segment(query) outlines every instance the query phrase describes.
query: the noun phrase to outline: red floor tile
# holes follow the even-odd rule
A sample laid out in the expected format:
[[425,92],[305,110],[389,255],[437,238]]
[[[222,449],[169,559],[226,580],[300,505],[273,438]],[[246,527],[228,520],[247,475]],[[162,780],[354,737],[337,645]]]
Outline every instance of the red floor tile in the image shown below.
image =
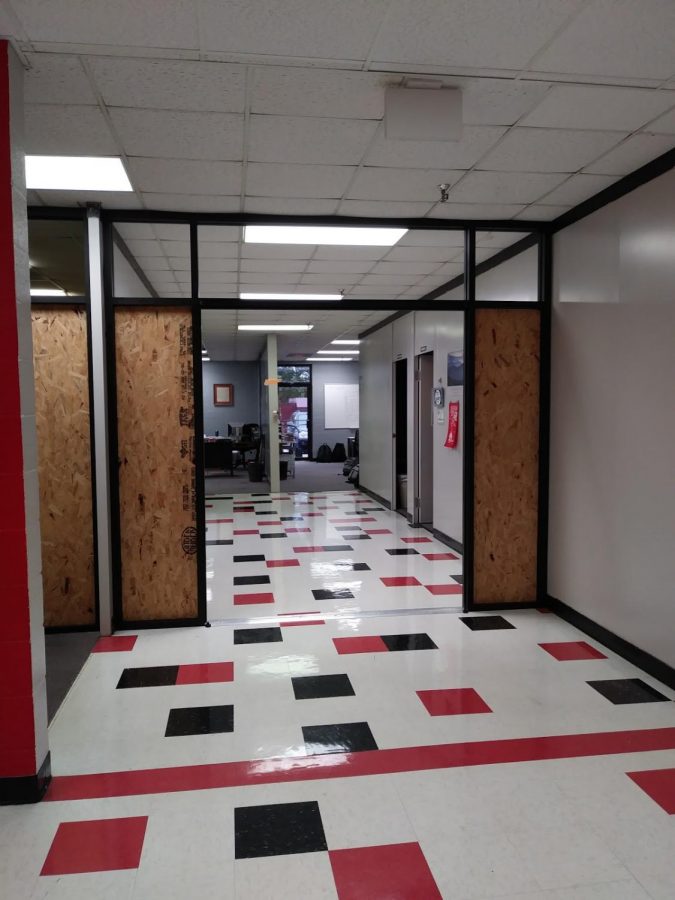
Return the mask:
[[300,562],[296,559],[282,559],[280,560],[270,560],[266,561],[266,567],[270,568],[293,567],[299,566]]
[[388,648],[379,636],[363,636],[359,637],[332,638],[337,651],[340,655],[358,653],[383,652],[388,652]]
[[425,585],[427,590],[434,595],[461,595],[463,592],[463,586],[458,584],[437,584],[433,585]]
[[388,529],[364,529],[365,533],[373,535],[389,534],[393,533]]
[[90,820],[60,823],[40,874],[45,876],[107,871],[139,868],[148,816],[98,820]]
[[200,684],[212,683],[231,682],[234,678],[234,662],[222,662],[191,664],[180,665],[176,681],[176,685]]
[[305,527],[301,528],[295,527],[285,528],[286,533],[309,533],[312,529]]
[[654,770],[640,772],[628,772],[628,776],[654,801],[670,815],[675,815],[675,768]]
[[440,553],[428,553],[422,554],[425,559],[432,561],[457,560],[459,557],[453,553],[447,552],[442,552]]
[[132,650],[137,640],[137,635],[131,636],[114,636],[100,637],[92,649],[91,653],[116,652],[124,652]]
[[431,539],[427,537],[405,537],[401,538],[402,542],[409,544],[426,543],[431,541]]
[[233,529],[233,535],[237,536],[250,535],[258,535],[259,531],[256,529]]
[[233,523],[233,518],[219,518],[217,519],[206,519],[206,525],[213,524],[229,524]]
[[303,515],[306,517],[319,517],[323,516],[323,513],[317,512],[305,512]]
[[608,659],[605,655],[584,641],[541,643],[538,645],[557,660],[562,661],[567,661],[597,659]]
[[417,691],[418,696],[431,716],[441,716],[486,713],[492,712],[491,708],[487,705],[476,691],[471,688],[460,688],[456,689],[441,689]]
[[293,547],[293,551],[296,553],[321,552],[322,552],[323,548],[322,546],[312,545],[310,546],[301,546]]
[[422,586],[418,579],[412,576],[393,576],[391,577],[382,577],[381,580],[385,586],[390,587],[415,586]]
[[315,610],[313,611],[290,613],[280,613],[278,617],[283,620],[279,622],[280,627],[287,627],[313,625],[325,625],[325,620],[319,618],[310,620],[298,621],[283,621],[284,617],[295,616],[320,615],[320,610]]
[[264,592],[254,593],[234,594],[234,605],[259,604],[265,604],[274,603],[274,593]]
[[278,520],[276,521],[271,521],[265,520],[263,521],[258,521],[256,524],[259,526],[271,525],[278,526],[282,525],[282,522]]
[[400,844],[329,851],[329,856],[339,900],[443,900],[419,844],[415,843]]

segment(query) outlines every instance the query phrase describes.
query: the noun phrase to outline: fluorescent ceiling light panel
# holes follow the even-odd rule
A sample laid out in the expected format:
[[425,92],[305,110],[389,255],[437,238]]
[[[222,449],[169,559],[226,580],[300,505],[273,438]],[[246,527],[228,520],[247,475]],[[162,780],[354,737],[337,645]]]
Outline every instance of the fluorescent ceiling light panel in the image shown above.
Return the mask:
[[202,362],[212,361],[210,359],[210,357],[202,357]]
[[247,225],[244,229],[244,242],[251,243],[363,246],[392,246],[398,242],[408,230],[401,228],[302,226]]
[[345,339],[338,339],[330,341],[332,345],[359,345],[361,340],[357,339],[351,340]]
[[273,324],[267,325],[240,325],[238,325],[238,331],[258,331],[267,332],[290,331],[302,332],[312,330],[314,326],[310,324],[298,325]]
[[62,297],[66,296],[65,290],[56,288],[30,288],[30,296],[41,297]]
[[343,299],[342,294],[326,294],[304,293],[254,293],[244,292],[239,295],[240,299],[250,301],[254,300],[293,301],[301,301],[305,300],[316,301],[339,301]]
[[314,362],[319,362],[323,361],[328,362],[342,362],[353,361],[353,357],[329,357],[331,358],[323,357],[308,357],[305,361]]
[[120,158],[116,157],[92,157],[28,155],[25,159],[27,188],[41,190],[106,191],[129,192],[133,189]]
[[342,355],[349,354],[358,355],[360,351],[352,349],[345,348],[341,350],[321,350],[317,351],[318,354],[327,355]]

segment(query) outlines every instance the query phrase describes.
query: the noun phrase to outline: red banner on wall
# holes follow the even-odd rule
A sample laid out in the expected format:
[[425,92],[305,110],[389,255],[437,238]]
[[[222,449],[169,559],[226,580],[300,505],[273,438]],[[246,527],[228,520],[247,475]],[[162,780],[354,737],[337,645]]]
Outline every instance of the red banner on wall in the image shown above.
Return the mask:
[[457,447],[458,439],[459,417],[459,401],[454,401],[449,403],[448,408],[448,428],[445,443],[445,447],[453,449]]

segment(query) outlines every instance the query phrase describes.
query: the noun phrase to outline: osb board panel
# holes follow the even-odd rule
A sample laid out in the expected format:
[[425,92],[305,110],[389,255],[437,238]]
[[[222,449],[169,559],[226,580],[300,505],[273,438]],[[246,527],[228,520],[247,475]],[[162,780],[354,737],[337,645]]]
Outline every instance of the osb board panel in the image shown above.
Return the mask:
[[82,626],[95,624],[94,540],[91,458],[87,331],[86,312],[81,308],[33,308],[32,315],[41,535],[44,620],[46,626]]
[[539,347],[540,321],[538,310],[481,309],[476,311],[475,364],[474,527],[474,602],[486,604],[527,602],[536,600],[539,439]]
[[116,309],[115,321],[122,595],[123,617],[127,621],[195,618],[198,612],[196,541],[196,492],[191,315],[189,311],[157,308],[129,309]]

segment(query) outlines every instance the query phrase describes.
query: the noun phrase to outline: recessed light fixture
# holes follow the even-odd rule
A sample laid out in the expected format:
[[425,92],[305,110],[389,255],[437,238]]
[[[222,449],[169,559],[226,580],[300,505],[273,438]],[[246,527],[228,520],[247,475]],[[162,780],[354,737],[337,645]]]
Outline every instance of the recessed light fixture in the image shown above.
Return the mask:
[[244,242],[251,243],[368,246],[392,246],[398,242],[408,230],[400,228],[360,227],[251,225],[246,225],[244,229]]
[[26,177],[26,187],[30,189],[51,190],[106,191],[131,192],[133,189],[120,158],[114,157],[60,156],[27,155],[25,159]]
[[336,345],[360,345],[360,339],[337,339],[331,341],[331,344]]
[[240,299],[251,301],[260,300],[287,301],[338,301],[343,299],[341,294],[324,294],[302,293],[246,293],[240,293]]
[[358,355],[360,351],[354,349],[344,348],[341,350],[321,350],[317,351],[318,354],[327,355],[346,355],[344,354]]
[[239,331],[261,331],[266,332],[289,331],[303,332],[312,330],[314,326],[312,324],[298,325],[271,324],[269,325],[240,325],[237,326]]
[[353,361],[353,357],[308,357],[305,361],[312,362],[319,362],[323,361],[328,362],[342,362]]
[[30,295],[36,297],[63,297],[67,296],[65,290],[57,288],[30,288]]

